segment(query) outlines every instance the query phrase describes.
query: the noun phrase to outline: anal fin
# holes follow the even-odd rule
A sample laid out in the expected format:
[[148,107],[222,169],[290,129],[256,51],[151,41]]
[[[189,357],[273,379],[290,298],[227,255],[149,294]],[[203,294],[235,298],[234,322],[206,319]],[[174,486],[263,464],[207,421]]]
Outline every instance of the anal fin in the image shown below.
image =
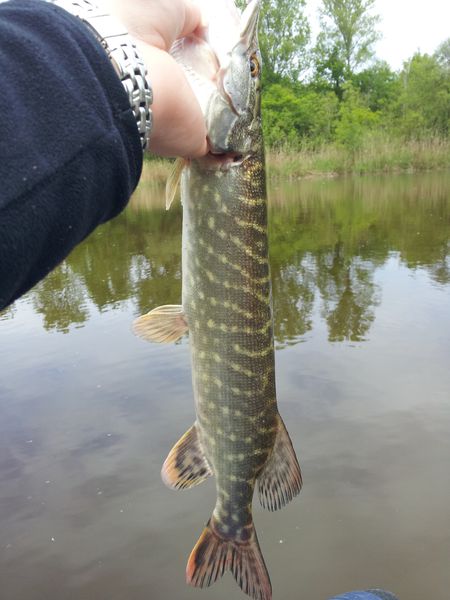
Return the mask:
[[272,511],[277,510],[289,503],[300,491],[302,486],[302,478],[300,469],[292,443],[283,421],[278,414],[279,427],[272,453],[261,474],[258,479],[258,489],[260,502],[263,507]]
[[136,319],[133,324],[133,330],[136,335],[141,338],[150,341],[162,343],[167,343],[177,341],[188,331],[188,327],[184,312],[183,307],[179,305],[166,305],[154,309],[148,313]]
[[164,482],[168,487],[179,489],[189,488],[201,483],[213,474],[210,466],[205,456],[199,440],[195,423],[180,439],[175,445],[170,452],[162,467],[161,475]]

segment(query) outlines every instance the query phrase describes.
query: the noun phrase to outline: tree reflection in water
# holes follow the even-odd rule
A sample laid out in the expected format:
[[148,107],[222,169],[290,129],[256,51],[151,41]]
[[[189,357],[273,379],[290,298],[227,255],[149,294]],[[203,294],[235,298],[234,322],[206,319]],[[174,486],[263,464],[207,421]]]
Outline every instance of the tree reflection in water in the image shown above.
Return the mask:
[[[358,341],[366,339],[375,317],[375,308],[380,301],[380,293],[374,281],[374,273],[394,254],[409,269],[425,269],[436,285],[450,284],[450,174],[428,174],[424,175],[308,182],[275,186],[270,191],[269,229],[274,302],[275,337],[279,347],[301,341],[313,326],[313,313],[316,307],[327,326],[329,341]],[[121,309],[125,303],[132,303],[136,315],[162,304],[179,303],[181,296],[181,209],[177,207],[165,212],[162,189],[140,187],[125,214],[101,227],[73,252],[66,261],[27,295],[35,311],[43,316],[44,328],[67,332],[72,325],[79,326],[87,321],[94,307],[99,311]],[[9,309],[0,315],[2,319],[12,318],[15,310]]]

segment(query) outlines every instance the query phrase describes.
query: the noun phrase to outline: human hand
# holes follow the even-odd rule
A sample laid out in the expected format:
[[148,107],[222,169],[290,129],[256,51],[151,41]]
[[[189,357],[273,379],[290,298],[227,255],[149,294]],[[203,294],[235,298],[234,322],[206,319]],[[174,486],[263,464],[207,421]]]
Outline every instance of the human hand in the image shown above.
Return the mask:
[[153,126],[150,139],[150,151],[163,156],[180,156],[190,158],[201,157],[207,153],[206,130],[204,118],[197,100],[181,68],[168,52],[175,39],[191,34],[201,26],[201,16],[199,8],[189,0],[104,0],[103,4],[109,12],[119,18],[135,41],[147,67],[153,90],[154,99],[152,107],[153,117]]

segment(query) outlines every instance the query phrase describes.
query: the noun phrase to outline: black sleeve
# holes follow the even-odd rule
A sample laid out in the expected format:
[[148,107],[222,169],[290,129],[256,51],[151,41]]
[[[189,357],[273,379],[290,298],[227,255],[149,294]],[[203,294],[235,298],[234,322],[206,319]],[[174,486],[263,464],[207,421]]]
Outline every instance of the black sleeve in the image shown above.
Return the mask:
[[29,289],[53,268],[99,224],[117,215],[125,206],[139,179],[142,167],[142,153],[137,127],[125,92],[101,45],[83,23],[62,9],[38,0],[13,0],[0,4],[0,310]]

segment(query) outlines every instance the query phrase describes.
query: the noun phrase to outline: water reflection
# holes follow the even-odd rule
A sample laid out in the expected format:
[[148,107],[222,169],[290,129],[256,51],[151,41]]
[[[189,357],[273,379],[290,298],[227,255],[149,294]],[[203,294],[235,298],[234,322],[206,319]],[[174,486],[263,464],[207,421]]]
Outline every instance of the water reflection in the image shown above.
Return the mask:
[[[373,275],[395,253],[408,269],[424,268],[436,285],[450,284],[450,199],[448,193],[450,176],[446,174],[430,175],[306,182],[272,187],[270,193],[269,228],[275,314],[275,334],[278,348],[300,341],[312,330],[313,312],[317,309],[327,328],[329,340],[359,342],[367,340],[381,296]],[[136,314],[162,304],[179,302],[181,294],[181,210],[179,206],[165,212],[163,190],[150,186],[139,189],[125,214],[96,231],[85,244],[79,246],[63,264],[28,295],[35,312],[42,316],[45,329],[67,332],[71,326],[82,326],[89,318],[93,306],[102,311],[119,307],[123,302],[132,301]],[[1,317],[12,318],[14,308]]]
[[[450,479],[448,465],[450,454],[450,285],[450,174],[301,183],[271,189],[270,227],[277,344],[277,384],[280,406],[302,466],[306,486],[297,501],[273,516],[254,508],[262,548],[273,579],[275,597],[290,600],[328,598],[343,590],[382,586],[409,600],[448,600],[450,540]],[[0,600],[52,598],[114,600],[200,600],[243,600],[230,576],[203,594],[184,585],[186,558],[215,498],[214,481],[187,493],[173,493],[160,482],[160,467],[170,447],[194,420],[188,343],[163,346],[142,343],[129,331],[133,316],[159,304],[180,301],[181,208],[166,212],[160,192],[142,187],[127,212],[86,240],[57,271],[0,316]]]

